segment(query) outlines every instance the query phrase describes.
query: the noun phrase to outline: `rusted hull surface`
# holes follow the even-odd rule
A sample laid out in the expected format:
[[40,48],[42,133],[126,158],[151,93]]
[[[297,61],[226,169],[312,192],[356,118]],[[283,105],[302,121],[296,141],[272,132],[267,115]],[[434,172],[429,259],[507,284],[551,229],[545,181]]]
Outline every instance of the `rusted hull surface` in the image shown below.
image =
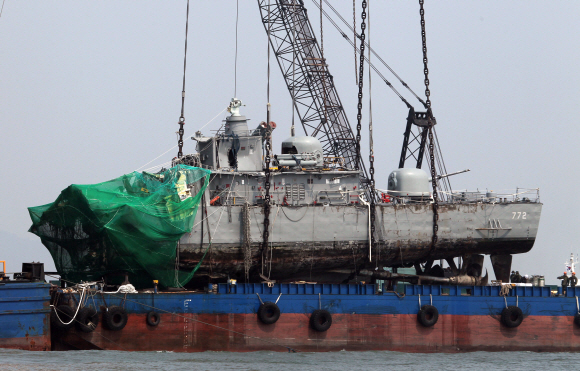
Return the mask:
[[[271,279],[281,281],[300,281],[335,282],[332,269],[365,269],[374,270],[378,261],[380,266],[401,266],[417,260],[424,259],[431,243],[418,242],[414,244],[397,245],[396,243],[389,244],[382,242],[375,244],[371,253],[374,259],[369,262],[369,247],[367,242],[329,241],[325,243],[316,243],[298,242],[274,246],[271,253],[267,258],[267,265]],[[443,259],[450,256],[460,256],[476,251],[482,254],[491,254],[504,251],[523,252],[529,251],[533,247],[535,239],[483,241],[468,240],[440,241],[436,251],[431,255],[431,259]],[[212,247],[203,261],[198,274],[211,274],[214,279],[222,275],[242,280],[244,271],[244,257],[242,249],[238,246],[230,244],[212,244]],[[184,270],[191,269],[203,258],[204,251],[194,250],[184,250],[180,254],[180,262]],[[256,243],[252,248],[252,264],[254,273],[259,271],[261,246]]]
[[21,337],[13,338],[4,338],[0,339],[0,348],[11,349],[15,349],[35,351],[50,351],[51,347],[50,334],[47,333],[46,335]]
[[[479,203],[475,204],[450,204],[439,206],[439,241],[435,248],[431,249],[433,216],[431,205],[382,205],[377,207],[376,229],[378,239],[369,250],[368,208],[358,206],[306,206],[298,207],[274,206],[269,220],[272,230],[270,234],[271,250],[268,255],[268,265],[273,279],[314,280],[313,274],[339,268],[365,268],[370,253],[373,257],[372,268],[378,264],[384,266],[405,265],[428,258],[437,259],[474,254],[515,254],[528,252],[533,246],[537,234],[542,206],[540,203],[516,203],[494,204]],[[212,246],[198,273],[242,278],[244,270],[244,238],[244,223],[249,223],[249,238],[253,243],[250,251],[252,266],[256,269],[261,263],[262,255],[261,244],[262,238],[263,216],[261,207],[250,207],[249,220],[244,220],[242,206],[209,207],[207,220],[200,224],[202,216],[199,212],[193,230],[180,240],[180,261],[183,269],[193,268],[202,258],[209,243],[208,226],[212,235]]]
[[5,283],[0,286],[0,348],[4,348],[28,350],[51,350],[49,293],[50,285],[45,283]]
[[[94,345],[95,349],[141,351],[165,351],[187,352],[210,351],[237,351],[241,352],[262,350],[287,351],[291,348],[297,351],[386,350],[413,352],[521,351],[580,351],[580,329],[573,324],[573,317],[528,316],[518,328],[505,328],[498,319],[487,315],[441,315],[436,325],[430,329],[419,325],[416,314],[383,315],[353,314],[334,314],[331,328],[322,334],[309,327],[309,314],[290,313],[282,315],[276,324],[263,325],[254,314],[186,314],[186,318],[164,315],[161,323],[156,328],[146,325],[146,314],[130,314],[127,326],[121,331],[109,331],[99,326],[93,333],[87,334],[72,330],[57,341],[61,349],[67,349],[67,345],[82,348],[80,339]],[[237,333],[217,329],[211,325],[222,327]]]

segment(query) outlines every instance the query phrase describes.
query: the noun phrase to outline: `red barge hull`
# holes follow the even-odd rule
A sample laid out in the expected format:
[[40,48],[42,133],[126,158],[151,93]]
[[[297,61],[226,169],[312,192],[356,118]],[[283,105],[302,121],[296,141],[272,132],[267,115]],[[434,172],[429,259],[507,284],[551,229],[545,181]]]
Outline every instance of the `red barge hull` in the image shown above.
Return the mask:
[[[110,331],[99,325],[94,332],[87,334],[73,329],[56,342],[54,350],[79,349],[96,349],[138,351],[171,351],[178,352],[229,351],[242,352],[267,350],[272,351],[288,351],[287,346],[297,351],[315,352],[320,351],[355,351],[384,350],[408,352],[522,351],[558,352],[580,351],[580,328],[573,324],[573,317],[528,316],[518,328],[507,328],[501,324],[499,319],[489,316],[441,315],[436,325],[428,329],[417,323],[417,315],[382,315],[346,314],[332,315],[333,324],[330,329],[322,333],[310,328],[308,314],[286,314],[273,325],[263,325],[254,314],[212,314],[186,315],[190,318],[165,316],[157,328],[146,325],[146,315],[134,314],[129,316],[128,323],[122,331]],[[222,330],[198,321],[221,327],[238,333]]]
[[[67,331],[52,331],[53,350],[84,349],[191,352],[208,351],[341,351],[383,350],[411,352],[526,351],[551,352],[580,351],[580,326],[574,323],[578,310],[576,297],[580,289],[570,288],[566,294],[554,296],[548,287],[516,287],[505,297],[500,295],[500,286],[405,286],[403,293],[381,292],[373,285],[276,284],[273,288],[263,284],[248,284],[233,286],[219,284],[214,292],[199,293],[119,294],[94,295],[86,305],[96,305],[102,313],[115,306],[124,308],[129,317],[123,328],[113,331],[104,326],[102,319],[92,332],[84,332],[75,327]],[[262,302],[275,302],[281,313],[279,319],[273,324],[264,324],[257,314]],[[313,329],[310,318],[313,312],[320,309],[326,310],[332,317],[332,323],[326,331],[321,332]],[[432,304],[440,313],[434,326],[426,327],[419,322],[417,313],[424,304]],[[507,306],[520,308],[523,320],[517,327],[506,327],[500,315]],[[162,318],[157,326],[147,323],[147,314],[153,310]]]

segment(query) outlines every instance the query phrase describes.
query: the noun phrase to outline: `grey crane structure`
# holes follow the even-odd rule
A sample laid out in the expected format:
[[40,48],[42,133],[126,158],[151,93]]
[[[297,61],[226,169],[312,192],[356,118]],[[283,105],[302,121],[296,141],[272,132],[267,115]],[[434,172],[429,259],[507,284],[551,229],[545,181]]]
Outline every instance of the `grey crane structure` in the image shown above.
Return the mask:
[[322,143],[325,156],[343,158],[347,169],[360,169],[362,186],[367,187],[367,171],[361,157],[356,154],[356,140],[333,81],[308,17],[303,1],[299,0],[258,0],[262,22],[269,36],[269,41],[275,55],[293,102],[294,107],[302,124],[305,134],[317,138]]

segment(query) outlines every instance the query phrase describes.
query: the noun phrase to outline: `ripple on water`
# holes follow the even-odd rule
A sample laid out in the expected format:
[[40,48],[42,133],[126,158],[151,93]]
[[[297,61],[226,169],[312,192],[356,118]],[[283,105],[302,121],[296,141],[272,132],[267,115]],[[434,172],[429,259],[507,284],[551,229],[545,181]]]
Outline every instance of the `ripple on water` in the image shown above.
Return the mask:
[[381,351],[355,352],[295,353],[259,352],[241,353],[219,352],[186,353],[164,352],[80,351],[56,352],[34,352],[0,349],[0,358],[3,370],[105,370],[109,371],[122,370],[176,370],[183,371],[185,366],[188,370],[250,370],[260,371],[283,370],[343,370],[347,371],[396,369],[415,370],[435,369],[440,370],[455,370],[459,369],[463,371],[489,369],[497,370],[524,371],[544,369],[568,369],[580,361],[580,354],[572,353],[496,352],[497,353],[479,352],[456,354],[417,354]]

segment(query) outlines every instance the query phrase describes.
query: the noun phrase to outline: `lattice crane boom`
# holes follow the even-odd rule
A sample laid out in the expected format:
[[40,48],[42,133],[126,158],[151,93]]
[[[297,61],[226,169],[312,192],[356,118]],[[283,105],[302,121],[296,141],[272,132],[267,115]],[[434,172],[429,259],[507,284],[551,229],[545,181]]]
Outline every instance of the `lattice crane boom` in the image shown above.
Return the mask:
[[308,17],[303,1],[297,0],[258,0],[262,21],[269,36],[269,41],[278,63],[292,99],[296,111],[304,129],[305,134],[315,137],[321,141],[325,156],[343,157],[346,167],[353,169],[359,168],[362,172],[363,180],[367,178],[366,171],[362,158],[357,165],[356,146],[356,140],[346,115],[327,65],[322,57],[322,53]]

